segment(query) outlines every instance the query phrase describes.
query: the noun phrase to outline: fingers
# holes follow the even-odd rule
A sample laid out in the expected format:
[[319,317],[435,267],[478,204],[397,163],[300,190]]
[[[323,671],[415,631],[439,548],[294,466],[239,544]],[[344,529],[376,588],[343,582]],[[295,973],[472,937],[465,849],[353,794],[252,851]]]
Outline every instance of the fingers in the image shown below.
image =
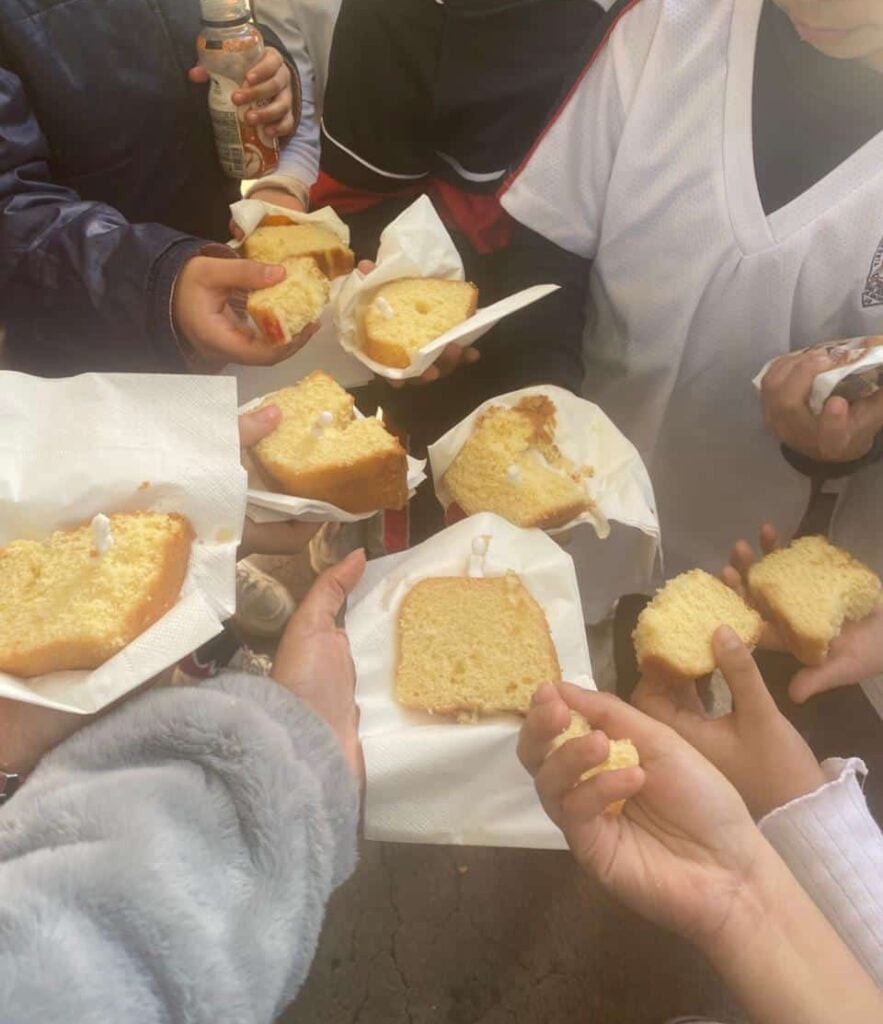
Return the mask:
[[534,696],[531,708],[521,728],[517,748],[518,757],[528,772],[535,776],[552,748],[555,738],[567,729],[571,716],[570,710],[563,700],[553,684],[547,683],[540,687]]
[[[609,754],[609,740],[602,731],[593,731],[588,734],[569,741],[545,758],[534,776],[537,793],[543,806],[550,818],[558,824],[562,823],[564,798],[580,783],[582,776],[605,761]],[[602,811],[607,804],[601,806]]]
[[636,708],[653,719],[673,729],[689,741],[707,721],[703,706],[697,692],[696,686],[694,682],[672,681],[646,675],[641,678],[632,696],[632,702]]
[[712,643],[716,661],[733,695],[735,715],[739,718],[763,717],[779,713],[751,654],[736,633],[729,626],[719,626],[713,636]]
[[852,433],[861,437],[863,445],[866,438],[868,449],[876,436],[883,428],[883,388],[874,394],[851,405]]
[[281,413],[278,407],[274,405],[270,405],[263,408],[242,414],[239,418],[240,445],[245,448],[251,447],[270,434],[275,430],[281,419]]
[[832,397],[825,404],[817,422],[819,456],[824,461],[840,461],[849,460],[848,452],[851,440],[851,427],[848,401],[840,397]]
[[293,617],[298,619],[298,625],[303,628],[320,630],[333,628],[337,617],[343,607],[346,600],[363,575],[366,563],[365,552],[361,549],[351,553],[340,563],[322,573],[313,585]]
[[[638,794],[644,786],[646,775],[642,768],[637,766],[602,773],[578,785],[563,796],[561,807],[562,818],[569,832],[573,829],[603,815],[610,808],[614,808]],[[581,850],[575,852],[578,858]]]
[[862,669],[849,655],[844,655],[829,657],[827,661],[820,666],[803,668],[795,674],[789,685],[789,696],[796,704],[801,704],[813,696],[826,691],[855,684],[862,680]]
[[614,739],[630,738],[637,748],[642,760],[667,739],[671,738],[671,732],[662,724],[611,694],[588,691],[569,683],[560,683],[557,688],[566,704],[584,716],[593,729],[600,729]]
[[200,276],[203,283],[209,287],[222,290],[239,290],[248,292],[272,286],[284,280],[286,272],[283,266],[260,263],[256,261],[243,259],[215,259],[207,258],[207,265],[202,267]]
[[835,366],[835,362],[828,353],[821,349],[799,353],[779,389],[778,401],[784,407],[795,410],[805,408],[816,376]]
[[[275,84],[277,91],[290,83],[290,73],[284,62],[280,53],[274,47],[266,47],[261,57],[247,73],[242,87],[234,92],[232,98],[234,104],[241,105],[255,100],[246,98],[250,92],[255,89]],[[267,93],[259,94],[254,98],[265,98]],[[273,90],[268,95],[274,95]]]
[[376,263],[370,260],[360,260],[358,263],[358,268],[359,272],[366,275],[375,269]]
[[207,71],[200,65],[196,65],[188,71],[188,77],[191,82],[197,84],[206,84],[209,80],[209,76]]
[[760,540],[761,548],[764,554],[768,554],[775,550],[779,545],[778,531],[771,523],[766,523],[761,526],[760,535]]

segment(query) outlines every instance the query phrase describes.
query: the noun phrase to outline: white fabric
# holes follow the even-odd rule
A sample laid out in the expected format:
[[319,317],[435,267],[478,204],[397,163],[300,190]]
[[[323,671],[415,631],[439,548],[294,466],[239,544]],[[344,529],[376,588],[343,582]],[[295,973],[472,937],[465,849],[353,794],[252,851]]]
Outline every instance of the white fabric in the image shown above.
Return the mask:
[[812,793],[791,802],[767,815],[759,824],[761,831],[778,852],[802,886],[879,985],[883,985],[883,834],[871,815],[857,779],[868,771],[861,760],[832,758],[821,765],[831,781]]
[[341,0],[255,0],[256,19],[274,31],[286,47],[297,67],[301,79],[302,97],[301,120],[296,134],[281,151],[278,174],[289,179],[293,178],[308,186],[314,183],[318,175],[320,147],[319,133],[322,105],[327,78],[332,36]]
[[[765,431],[751,380],[767,359],[824,340],[879,332],[883,326],[883,306],[862,306],[868,272],[883,237],[883,134],[878,135],[808,191],[769,217],[764,215],[754,173],[751,124],[754,51],[762,0],[643,0],[626,13],[502,200],[511,215],[570,251],[595,260],[590,282],[593,310],[586,332],[586,397],[598,403],[640,451],[651,474],[658,502],[668,574],[698,565],[717,571],[736,537],[754,537],[760,522],[771,519],[786,535],[798,525],[809,496],[808,482],[784,463],[776,440]],[[883,569],[879,511],[883,501],[883,469],[874,465],[849,481],[834,520],[833,537],[878,569]],[[616,573],[623,554],[608,545],[603,565],[594,560],[591,571]]]

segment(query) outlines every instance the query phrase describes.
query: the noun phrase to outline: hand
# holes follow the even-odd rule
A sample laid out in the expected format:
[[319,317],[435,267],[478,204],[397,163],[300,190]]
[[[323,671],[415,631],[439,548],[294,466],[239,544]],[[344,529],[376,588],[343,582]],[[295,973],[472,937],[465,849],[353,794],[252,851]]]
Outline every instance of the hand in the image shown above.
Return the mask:
[[358,710],[354,700],[355,670],[346,633],[335,622],[348,596],[361,578],[366,564],[364,552],[360,550],[352,553],[339,564],[320,575],[289,621],[279,646],[271,675],[278,682],[300,698],[331,727],[356,778],[364,782],[364,768],[358,734]]
[[803,738],[777,708],[751,655],[730,627],[722,626],[714,633],[713,644],[717,663],[732,693],[734,706],[733,713],[716,719],[709,719],[695,700],[695,684],[673,683],[658,677],[644,676],[635,692],[633,701],[642,711],[671,727],[725,774],[742,796],[752,814],[759,818],[796,798],[813,792],[827,781],[817,760]]
[[[653,921],[704,945],[714,943],[749,886],[756,857],[765,844],[737,793],[722,775],[676,733],[610,695],[585,691],[569,684],[546,684],[538,691],[522,729],[518,751],[523,764],[534,777],[538,793],[548,815],[561,828],[578,863],[630,907]],[[606,772],[580,784],[581,775],[607,758],[608,736],[631,739],[640,753],[641,767]],[[570,708],[581,713],[595,730],[550,754],[553,741],[568,725]],[[604,815],[606,806],[628,799],[621,816]]]
[[819,666],[802,668],[792,679],[789,685],[789,695],[794,702],[801,704],[814,695],[825,691],[866,681],[883,672],[883,605],[878,605],[872,613],[862,621],[846,623],[839,636],[832,640],[826,660]]
[[[322,524],[302,522],[293,520],[262,524],[256,523],[246,517],[243,528],[242,540],[238,552],[238,558],[242,559],[256,554],[283,555],[293,555],[303,550]],[[243,414],[239,418],[240,441],[244,467],[248,469],[248,449],[273,432],[281,421],[281,413],[277,406],[271,405],[255,411]]]
[[[749,604],[751,604],[747,583],[748,573],[755,560],[755,551],[747,541],[738,540],[733,547],[730,556],[730,563],[721,571],[721,577],[724,582]],[[758,645],[762,649],[783,652],[788,650],[786,643],[774,624],[765,621]],[[773,524],[762,524],[760,535],[760,547],[765,556],[779,547],[778,534]]]
[[[266,47],[260,59],[248,72],[242,87],[232,94],[232,102],[237,106],[247,106],[262,103],[246,113],[246,121],[250,124],[263,126],[264,133],[269,137],[283,138],[292,135],[296,129],[290,68],[275,48]],[[190,70],[188,74],[189,80],[197,84],[209,82],[209,75],[200,64]]]
[[[394,380],[386,379],[388,384],[395,389],[400,389],[409,386],[430,384],[453,373],[460,366],[472,365],[478,362],[481,357],[479,351],[473,347],[465,347],[455,344],[449,344],[443,349],[433,365],[418,377],[405,380]],[[358,270],[363,274],[369,274],[375,267],[375,262],[363,260],[358,263]]]
[[883,391],[851,404],[841,397],[831,397],[825,404],[819,417],[814,416],[808,404],[813,381],[818,374],[837,367],[838,363],[821,348],[785,355],[777,360],[765,375],[761,387],[761,397],[765,422],[770,430],[788,447],[814,459],[825,462],[846,462],[861,458],[871,449],[877,434],[883,427]]
[[186,263],[176,281],[173,297],[173,315],[176,328],[194,350],[198,369],[219,369],[227,363],[254,365],[271,365],[286,359],[301,348],[318,329],[318,324],[310,325],[288,345],[276,346],[268,344],[238,317],[231,304],[238,294],[270,286],[285,279],[285,268],[247,260],[195,256]]
[[[801,704],[814,695],[832,689],[861,683],[883,672],[883,606],[879,606],[863,621],[846,623],[839,636],[832,641],[827,658],[820,666],[802,668],[792,679],[789,685],[789,695],[795,703]],[[731,563],[721,572],[722,579],[747,600],[747,573],[754,561],[754,551],[746,541],[738,541],[731,552]],[[787,646],[774,625],[766,623],[758,646],[769,650],[788,651]],[[779,545],[775,528],[769,524],[763,524],[760,537],[762,551],[767,554]]]

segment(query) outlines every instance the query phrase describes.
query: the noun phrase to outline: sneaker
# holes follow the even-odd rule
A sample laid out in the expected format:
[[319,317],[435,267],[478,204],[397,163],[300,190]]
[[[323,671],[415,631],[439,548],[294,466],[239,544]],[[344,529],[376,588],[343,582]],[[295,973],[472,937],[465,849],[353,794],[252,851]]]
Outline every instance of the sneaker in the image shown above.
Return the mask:
[[237,609],[235,617],[237,625],[247,635],[268,638],[279,636],[296,607],[296,603],[285,586],[273,577],[256,568],[247,559],[237,564]]
[[368,519],[350,523],[329,522],[324,524],[311,540],[309,546],[310,564],[316,576],[337,564],[353,551],[363,547],[368,559],[380,557],[386,553],[383,544],[383,515],[380,513]]
[[272,669],[272,661],[268,656],[254,652],[249,648],[243,645],[234,655],[227,667],[231,670],[259,676],[269,676]]

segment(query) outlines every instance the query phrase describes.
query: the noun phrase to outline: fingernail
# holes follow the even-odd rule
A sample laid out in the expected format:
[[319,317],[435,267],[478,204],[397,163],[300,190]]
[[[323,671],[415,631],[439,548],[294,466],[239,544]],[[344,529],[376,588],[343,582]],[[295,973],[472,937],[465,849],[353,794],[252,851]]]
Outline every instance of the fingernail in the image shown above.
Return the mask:
[[258,410],[257,417],[261,422],[266,424],[273,423],[279,418],[280,414],[278,407],[271,405]]
[[557,692],[551,683],[544,683],[536,691],[533,698],[533,704],[539,704],[546,703],[553,699],[557,696]]
[[740,644],[739,637],[732,628],[726,625],[721,625],[718,630],[718,640],[720,645],[724,650],[733,651],[739,648]]
[[263,270],[263,280],[269,284],[275,283],[281,281],[285,275],[285,271],[284,267],[275,265],[266,265]]
[[257,116],[255,112],[249,111],[246,115],[246,119],[248,123],[253,124],[257,122]]
[[234,92],[231,97],[233,104],[240,104],[244,98],[240,92]]

